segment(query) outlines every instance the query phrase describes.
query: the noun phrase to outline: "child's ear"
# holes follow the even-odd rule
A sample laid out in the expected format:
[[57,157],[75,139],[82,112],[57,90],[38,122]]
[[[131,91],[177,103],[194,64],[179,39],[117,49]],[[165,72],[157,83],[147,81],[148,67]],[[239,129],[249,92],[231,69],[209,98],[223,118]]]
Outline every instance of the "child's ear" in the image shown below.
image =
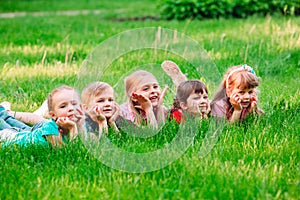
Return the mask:
[[179,104],[182,110],[186,111],[188,108],[186,104],[187,103],[181,102]]
[[231,91],[227,88],[225,88],[226,93],[227,97],[230,97],[231,95]]
[[52,119],[56,119],[56,115],[55,114],[53,111],[49,111],[49,115],[50,115]]

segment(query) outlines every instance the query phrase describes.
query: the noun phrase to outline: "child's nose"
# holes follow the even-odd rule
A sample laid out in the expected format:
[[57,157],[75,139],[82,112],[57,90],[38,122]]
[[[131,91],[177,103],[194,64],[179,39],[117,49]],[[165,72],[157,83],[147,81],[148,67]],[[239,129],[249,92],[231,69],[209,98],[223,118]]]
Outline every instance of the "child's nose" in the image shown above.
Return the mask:
[[245,93],[244,95],[244,99],[249,99],[250,97],[249,93]]
[[74,110],[74,106],[70,104],[68,107],[68,111],[73,111]]

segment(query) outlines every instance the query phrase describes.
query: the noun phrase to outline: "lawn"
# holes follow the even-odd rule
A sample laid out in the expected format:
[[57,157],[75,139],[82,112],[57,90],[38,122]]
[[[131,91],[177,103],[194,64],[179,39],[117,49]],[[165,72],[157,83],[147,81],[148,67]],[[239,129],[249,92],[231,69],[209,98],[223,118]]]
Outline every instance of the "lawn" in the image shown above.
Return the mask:
[[[154,27],[176,31],[198,42],[199,47],[210,56],[210,63],[214,64],[214,72],[221,82],[222,75],[229,66],[245,63],[253,67],[261,78],[259,105],[267,113],[259,119],[248,118],[243,124],[225,125],[208,154],[203,154],[203,144],[212,122],[211,118],[203,121],[200,129],[195,128],[190,146],[179,158],[170,164],[157,170],[141,173],[131,173],[104,165],[79,139],[75,142],[61,149],[52,149],[40,147],[0,149],[0,199],[198,199],[299,199],[300,193],[300,151],[299,125],[300,79],[300,19],[292,17],[253,17],[246,19],[209,19],[201,21],[170,21],[143,19],[144,16],[159,16],[158,1],[99,1],[95,0],[83,1],[6,1],[0,0],[0,14],[11,12],[27,12],[24,16],[0,19],[0,62],[1,86],[0,101],[10,101],[13,110],[26,111],[33,111],[39,107],[52,89],[61,84],[77,86],[82,74],[83,62],[97,47],[101,49],[111,38],[137,28]],[[169,83],[170,89],[165,100],[167,107],[171,105],[174,92],[170,80],[159,72],[159,65],[164,60],[171,59],[177,62],[190,79],[200,78],[208,82],[190,62],[179,55],[162,50],[142,49],[113,57],[107,71],[102,70],[103,75],[100,79],[108,82],[115,87],[118,103],[123,103],[124,99],[123,77],[137,67],[157,72],[162,86]],[[151,152],[163,147],[174,139],[179,127],[172,123],[168,123],[155,137],[144,139],[131,137],[123,133],[121,139],[110,132],[109,138],[114,145],[129,152]],[[99,10],[99,12],[82,13],[70,16],[57,11]],[[99,55],[99,62],[113,55],[106,53]],[[211,99],[215,91],[214,83],[209,86]]]

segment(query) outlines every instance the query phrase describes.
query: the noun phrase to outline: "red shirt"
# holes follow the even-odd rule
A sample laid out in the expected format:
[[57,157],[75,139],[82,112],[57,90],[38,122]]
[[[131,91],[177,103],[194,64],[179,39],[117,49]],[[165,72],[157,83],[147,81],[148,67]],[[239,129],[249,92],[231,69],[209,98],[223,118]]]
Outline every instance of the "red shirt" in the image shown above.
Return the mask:
[[172,111],[170,115],[170,119],[175,119],[178,124],[180,124],[182,120],[184,114],[180,111],[180,110],[176,109]]

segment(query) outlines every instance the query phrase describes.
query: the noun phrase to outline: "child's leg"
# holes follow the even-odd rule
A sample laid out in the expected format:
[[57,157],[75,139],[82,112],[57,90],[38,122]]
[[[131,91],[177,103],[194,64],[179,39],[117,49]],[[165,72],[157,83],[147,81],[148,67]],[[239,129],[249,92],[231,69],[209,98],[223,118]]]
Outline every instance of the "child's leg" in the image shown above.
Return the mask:
[[0,118],[0,130],[2,130],[12,128],[4,119]]
[[51,116],[49,114],[48,107],[48,103],[46,99],[41,106],[41,107],[36,110],[37,111],[32,112],[37,115],[41,116],[45,118],[51,118]]
[[180,84],[180,83],[188,80],[186,76],[182,73],[180,69],[177,65],[177,64],[171,61],[166,60],[166,61],[163,62],[161,66],[162,66],[163,70],[171,77],[173,82],[177,89]]

